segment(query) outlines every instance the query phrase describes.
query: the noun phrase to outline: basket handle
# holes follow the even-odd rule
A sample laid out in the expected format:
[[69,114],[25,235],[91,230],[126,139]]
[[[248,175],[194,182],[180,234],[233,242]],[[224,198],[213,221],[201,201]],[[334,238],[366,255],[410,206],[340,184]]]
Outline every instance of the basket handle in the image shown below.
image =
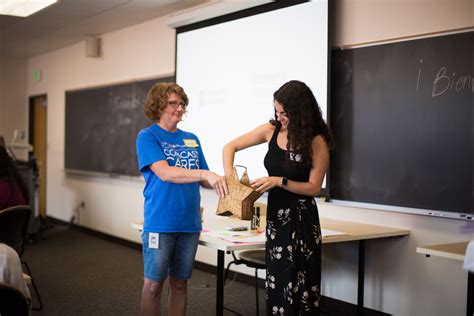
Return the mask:
[[[242,165],[236,165],[234,166],[235,176],[239,181],[241,183],[245,185],[250,186],[250,182],[247,171],[247,167],[246,167]],[[243,173],[241,178],[239,179],[238,179],[238,175],[236,167],[240,167],[245,169],[244,173]]]

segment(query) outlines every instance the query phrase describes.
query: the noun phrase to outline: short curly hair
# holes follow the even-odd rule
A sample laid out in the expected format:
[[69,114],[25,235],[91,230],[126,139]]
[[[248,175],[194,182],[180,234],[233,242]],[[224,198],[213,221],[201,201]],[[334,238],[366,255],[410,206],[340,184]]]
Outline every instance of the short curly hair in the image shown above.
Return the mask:
[[160,119],[163,112],[167,105],[169,95],[172,93],[176,93],[182,100],[187,107],[189,101],[187,96],[182,87],[175,83],[167,82],[157,82],[149,91],[144,106],[144,113],[147,118],[152,121],[156,122]]

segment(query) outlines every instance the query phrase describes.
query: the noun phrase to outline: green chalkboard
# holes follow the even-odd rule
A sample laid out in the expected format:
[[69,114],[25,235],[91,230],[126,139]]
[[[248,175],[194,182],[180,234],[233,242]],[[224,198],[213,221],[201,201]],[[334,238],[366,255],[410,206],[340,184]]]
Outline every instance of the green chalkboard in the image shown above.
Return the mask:
[[136,134],[150,123],[143,114],[143,106],[149,89],[157,82],[175,82],[175,77],[164,78],[147,80],[82,90],[66,91],[65,130],[65,170],[73,172],[78,171],[85,172],[104,173],[114,176],[122,175],[139,176],[135,146]]
[[330,194],[333,199],[460,213],[472,215],[474,210],[474,165],[473,149],[474,145],[473,72],[474,32],[461,33],[360,48],[332,51],[330,124],[335,136],[336,149],[331,158],[330,181]]

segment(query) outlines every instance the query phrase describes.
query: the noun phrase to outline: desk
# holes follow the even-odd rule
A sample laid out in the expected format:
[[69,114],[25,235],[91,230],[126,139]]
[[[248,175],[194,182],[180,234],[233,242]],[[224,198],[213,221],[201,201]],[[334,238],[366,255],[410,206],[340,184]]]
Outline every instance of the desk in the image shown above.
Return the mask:
[[[358,276],[357,315],[363,315],[364,293],[365,255],[365,240],[409,235],[410,230],[367,224],[324,218],[320,218],[321,228],[336,231],[345,232],[348,234],[344,235],[323,237],[322,244],[343,242],[358,241]],[[225,253],[231,251],[246,250],[264,248],[266,243],[235,243],[223,240],[219,238],[202,235],[198,244],[207,247],[212,248],[217,250],[216,316],[223,316],[224,288],[224,279]],[[228,226],[248,226],[250,221],[243,221],[233,218],[216,216],[212,223],[203,226],[210,229],[221,230]],[[131,226],[140,231],[142,227],[142,223],[135,223]]]
[[[417,247],[416,250],[417,253],[421,253],[426,255],[426,257],[434,256],[452,259],[464,262],[468,241],[463,241],[463,242],[440,244]],[[467,299],[466,314],[468,316],[472,316],[474,312],[473,308],[474,292],[474,273],[469,271],[468,274]]]

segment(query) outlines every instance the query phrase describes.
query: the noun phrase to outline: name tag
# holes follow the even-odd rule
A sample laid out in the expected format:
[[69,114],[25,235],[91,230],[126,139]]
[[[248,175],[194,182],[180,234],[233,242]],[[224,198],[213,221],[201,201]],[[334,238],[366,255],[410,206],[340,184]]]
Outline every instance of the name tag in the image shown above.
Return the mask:
[[195,148],[199,147],[199,146],[196,140],[194,139],[183,139],[184,143],[184,145],[191,148]]
[[151,249],[159,249],[159,234],[157,233],[149,233],[149,238],[148,242],[150,250]]

